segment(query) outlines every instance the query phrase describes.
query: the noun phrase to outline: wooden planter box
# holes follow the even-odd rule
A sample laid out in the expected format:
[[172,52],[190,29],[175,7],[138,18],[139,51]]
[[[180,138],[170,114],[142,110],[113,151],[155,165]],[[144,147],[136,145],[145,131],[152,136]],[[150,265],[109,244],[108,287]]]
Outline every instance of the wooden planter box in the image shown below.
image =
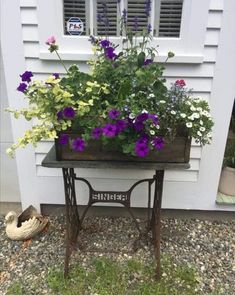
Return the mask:
[[[189,161],[191,142],[191,138],[187,137],[179,136],[181,137],[176,137],[174,141],[170,143],[165,145],[163,149],[159,151],[152,151],[146,158],[142,158],[135,156],[127,155],[117,151],[113,150],[108,150],[98,141],[91,141],[87,147],[84,152],[76,152],[71,149],[68,144],[66,146],[58,144],[58,140],[55,140],[56,156],[56,160],[69,160],[82,161],[86,160],[93,161],[109,161],[132,162],[140,162],[173,163],[188,163]],[[78,137],[74,134],[74,138]],[[73,138],[73,134],[71,137]]]

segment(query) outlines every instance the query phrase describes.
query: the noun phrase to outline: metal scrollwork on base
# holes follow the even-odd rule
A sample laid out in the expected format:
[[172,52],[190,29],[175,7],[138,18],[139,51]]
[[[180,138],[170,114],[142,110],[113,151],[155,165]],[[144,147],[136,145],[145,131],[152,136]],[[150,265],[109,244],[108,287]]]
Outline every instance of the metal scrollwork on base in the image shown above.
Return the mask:
[[[65,261],[64,276],[68,275],[69,260],[72,249],[77,243],[78,234],[83,222],[90,207],[95,203],[101,202],[106,203],[118,203],[126,207],[132,218],[139,232],[139,237],[134,244],[134,250],[137,250],[138,246],[142,240],[148,240],[148,231],[152,230],[153,241],[154,245],[154,251],[157,263],[156,268],[156,278],[160,279],[161,274],[160,259],[160,246],[161,224],[161,212],[162,192],[163,186],[164,170],[157,170],[153,178],[145,179],[140,180],[133,184],[129,190],[125,191],[100,191],[94,190],[90,183],[85,178],[77,177],[73,168],[63,168],[63,173],[65,193],[66,209],[66,219],[67,223],[66,238],[66,250]],[[139,224],[131,209],[131,196],[132,192],[137,185],[147,182],[148,186],[148,206],[146,231],[142,232],[140,229]],[[75,185],[75,180],[81,181],[86,183],[89,189],[89,201],[80,219],[79,217],[76,200]],[[154,199],[153,209],[151,215],[151,190],[152,184],[155,184]]]

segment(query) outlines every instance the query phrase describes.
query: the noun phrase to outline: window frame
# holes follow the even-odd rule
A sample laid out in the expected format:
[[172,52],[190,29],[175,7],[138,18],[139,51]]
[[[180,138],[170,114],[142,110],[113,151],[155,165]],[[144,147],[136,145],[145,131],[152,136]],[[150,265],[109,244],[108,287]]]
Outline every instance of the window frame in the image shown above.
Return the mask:
[[[156,59],[161,63],[165,60],[168,51],[172,51],[175,53],[175,57],[168,62],[174,63],[203,63],[203,52],[205,36],[208,18],[210,0],[184,0],[182,12],[180,38],[164,37],[154,37],[151,45],[155,47],[158,46],[159,55]],[[38,25],[40,49],[39,58],[43,60],[54,60],[58,58],[49,52],[45,42],[48,36],[54,35],[55,36],[60,49],[60,54],[63,60],[67,60],[88,61],[93,55],[89,40],[89,36],[78,36],[64,35],[63,0],[52,0],[48,1],[37,1],[38,15]],[[120,45],[121,49],[121,37],[109,37],[110,41]],[[93,15],[93,0],[89,0],[90,11]],[[94,28],[94,19],[90,16],[90,26]],[[198,22],[198,15],[200,15],[200,22]],[[152,11],[155,9],[153,6]]]

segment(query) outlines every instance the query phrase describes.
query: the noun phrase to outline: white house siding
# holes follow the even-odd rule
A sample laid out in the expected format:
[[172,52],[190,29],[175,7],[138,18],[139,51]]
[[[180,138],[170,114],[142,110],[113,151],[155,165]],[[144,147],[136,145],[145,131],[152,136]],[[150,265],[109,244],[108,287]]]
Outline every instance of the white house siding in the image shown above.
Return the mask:
[[[214,210],[232,210],[230,206],[224,207],[217,207],[215,204],[216,193],[228,126],[228,119],[219,124],[215,124],[215,137],[214,144],[203,149],[193,142],[191,150],[190,160],[191,168],[187,171],[166,171],[164,188],[163,207],[168,208]],[[193,59],[186,62],[182,59],[182,63],[169,63],[166,67],[165,75],[168,85],[178,79],[185,79],[188,87],[193,89],[193,94],[207,99],[210,103],[216,119],[222,114],[226,117],[229,117],[229,107],[231,100],[231,91],[226,94],[229,96],[226,106],[226,110],[219,110],[217,106],[218,105],[216,87],[219,82],[215,74],[222,70],[226,72],[225,66],[230,67],[229,63],[223,66],[223,62],[218,63],[218,53],[223,51],[219,49],[225,46],[225,53],[227,49],[226,44],[220,43],[221,27],[225,26],[223,35],[227,37],[224,42],[230,42],[230,38],[228,38],[227,25],[224,11],[226,12],[226,16],[233,11],[234,5],[228,0],[211,0],[208,12],[208,22],[205,31],[203,59],[203,63],[195,63]],[[57,62],[53,60],[40,60],[39,55],[40,49],[39,38],[37,0],[20,0],[20,13],[22,28],[23,48],[25,59],[25,68],[34,72],[36,78],[44,78],[49,74],[56,72],[63,74],[63,67]],[[32,171],[35,171],[34,179],[37,190],[32,197],[34,203],[64,203],[62,178],[60,170],[44,168],[40,165],[41,161],[50,148],[53,143],[44,141],[37,146],[34,156],[34,161],[30,163]],[[133,182],[133,180],[152,175],[150,171],[128,171],[114,170],[110,171],[100,170],[77,169],[77,173],[90,179],[94,186],[101,189],[123,189]],[[132,206],[145,206],[145,202],[143,196],[145,189],[141,188],[137,191]],[[79,186],[78,192],[80,205],[85,203],[86,197],[86,188]],[[79,63],[80,69],[88,71],[85,61]],[[23,206],[30,202],[28,196],[23,199]],[[216,155],[216,159],[211,159],[211,154]],[[218,139],[217,134],[223,134]],[[229,21],[233,20],[230,15]],[[200,15],[197,20],[200,22]],[[185,53],[190,55],[190,51]]]
[[3,111],[8,107],[8,103],[6,87],[4,72],[2,60],[1,47],[0,49],[0,202],[20,202],[20,196],[18,180],[17,168],[15,160],[11,160],[6,154],[6,150],[13,142],[12,132],[11,128],[10,115]]

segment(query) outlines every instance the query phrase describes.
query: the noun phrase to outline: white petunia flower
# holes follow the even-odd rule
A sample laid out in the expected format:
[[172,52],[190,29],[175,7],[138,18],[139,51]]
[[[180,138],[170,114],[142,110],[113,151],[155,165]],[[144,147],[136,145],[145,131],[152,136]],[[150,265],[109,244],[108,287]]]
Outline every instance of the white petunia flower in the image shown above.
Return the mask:
[[193,121],[194,120],[194,116],[192,115],[188,117],[188,119]]
[[196,108],[193,106],[191,106],[190,109],[192,111],[196,111]]
[[164,104],[167,102],[164,100],[160,100],[159,103]]
[[191,102],[190,101],[186,101],[186,104],[190,106],[191,104]]
[[186,125],[187,128],[192,128],[193,124],[191,122],[187,122]]
[[155,131],[154,130],[150,130],[150,134],[153,135],[155,135]]
[[134,119],[135,118],[135,114],[131,113],[130,113],[129,117],[130,119]]
[[143,108],[142,113],[148,113],[148,112],[145,108],[144,110]]
[[203,110],[201,107],[197,107],[196,110],[200,112],[204,111]]
[[149,97],[153,98],[154,97],[156,96],[152,93],[148,95],[150,96]]
[[199,131],[197,131],[197,135],[200,136],[202,136],[202,133]]
[[203,125],[204,124],[202,120],[200,120],[199,124],[200,122],[200,125]]
[[193,117],[198,119],[200,116],[200,114],[198,113],[193,113],[192,115]]
[[175,115],[176,113],[177,112],[173,110],[172,109],[171,114]]
[[135,93],[134,93],[130,95],[132,96],[130,97],[135,97]]
[[201,132],[202,130],[202,132],[206,130],[205,127],[200,127],[201,128],[199,128]]
[[186,115],[185,113],[181,113],[180,115],[183,119],[184,117],[185,119]]

